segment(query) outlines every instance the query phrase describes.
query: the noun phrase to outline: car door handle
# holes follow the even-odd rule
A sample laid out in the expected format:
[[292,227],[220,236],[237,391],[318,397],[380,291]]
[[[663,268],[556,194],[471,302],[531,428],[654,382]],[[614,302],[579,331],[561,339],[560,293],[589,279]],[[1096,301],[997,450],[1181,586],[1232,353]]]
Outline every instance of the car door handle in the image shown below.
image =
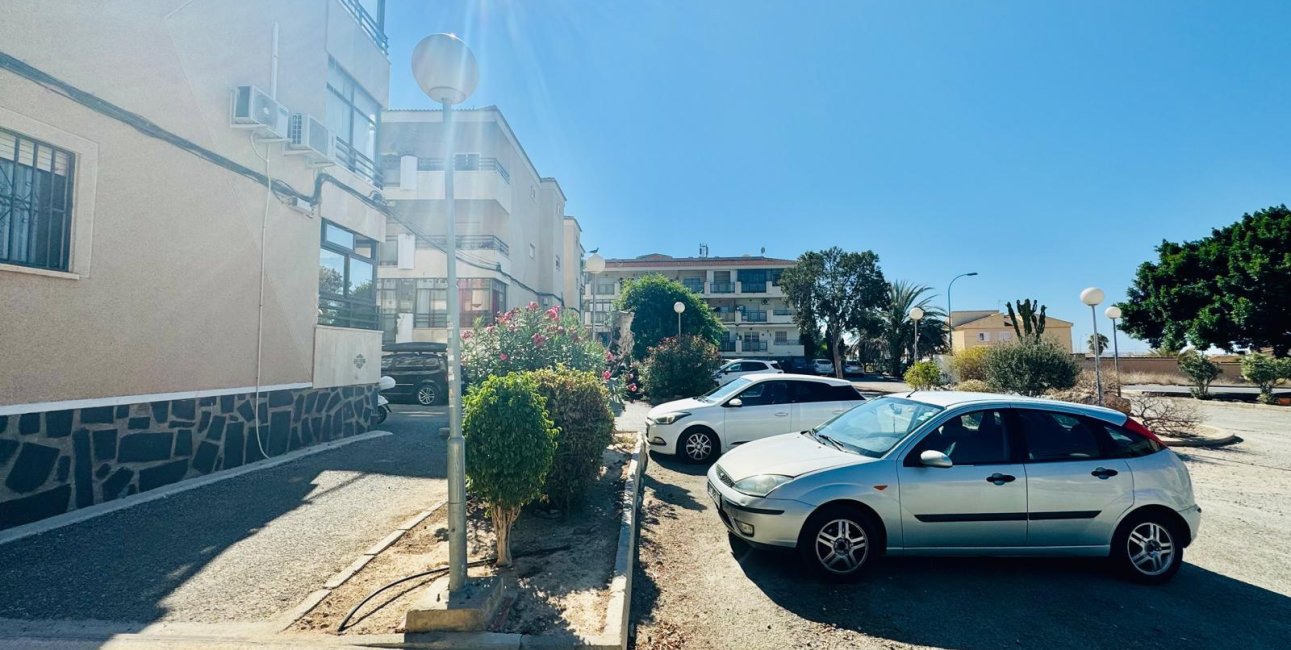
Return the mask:
[[790,414],[787,412],[777,412],[773,414],[776,417],[786,417]]
[[1015,481],[1016,477],[1012,475],[997,473],[995,473],[985,479],[986,481],[998,485],[1003,485],[1007,483]]
[[1105,480],[1111,477],[1118,475],[1118,471],[1101,467],[1098,467],[1090,474],[1102,480]]

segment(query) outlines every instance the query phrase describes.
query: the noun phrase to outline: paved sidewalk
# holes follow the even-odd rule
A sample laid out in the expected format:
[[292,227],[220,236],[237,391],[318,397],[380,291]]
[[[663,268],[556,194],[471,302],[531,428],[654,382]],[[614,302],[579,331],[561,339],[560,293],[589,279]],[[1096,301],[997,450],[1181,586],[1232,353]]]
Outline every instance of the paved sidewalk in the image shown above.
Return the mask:
[[446,496],[444,442],[437,430],[445,423],[441,413],[396,406],[400,410],[382,428],[395,434],[358,442],[102,516],[0,546],[0,619],[87,620],[143,623],[174,621],[203,623],[264,622],[288,610],[409,516]]

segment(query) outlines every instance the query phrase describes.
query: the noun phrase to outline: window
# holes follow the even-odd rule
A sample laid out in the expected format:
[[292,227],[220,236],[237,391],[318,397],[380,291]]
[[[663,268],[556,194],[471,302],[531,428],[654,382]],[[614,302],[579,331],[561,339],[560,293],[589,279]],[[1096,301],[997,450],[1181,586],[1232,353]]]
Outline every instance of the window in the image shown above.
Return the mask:
[[447,327],[447,284],[445,278],[381,278],[379,282],[379,301],[384,329],[392,328],[398,313],[413,313],[413,328]]
[[368,329],[379,329],[375,287],[375,267],[376,242],[329,222],[323,221],[319,276],[319,324]]
[[1108,455],[1112,457],[1125,458],[1144,456],[1161,451],[1164,447],[1156,442],[1120,427],[1106,423],[1098,422],[1089,422],[1097,431],[1101,431],[1105,437],[1103,441],[1110,451]]
[[980,342],[987,342],[990,340],[988,332],[979,332],[977,335],[977,340]]
[[336,156],[339,163],[380,188],[381,182],[374,163],[379,117],[382,106],[333,60],[329,58],[329,71],[327,81],[327,126],[336,137]]
[[460,320],[460,327],[472,327],[477,319],[487,324],[495,322],[497,314],[506,310],[506,284],[498,280],[487,278],[465,278],[458,281]]
[[751,386],[739,394],[739,398],[742,402],[744,407],[784,404],[789,402],[787,382],[781,381],[766,381]]
[[744,372],[763,372],[767,370],[767,368],[765,364],[761,362],[751,361],[745,361],[747,362],[742,362],[739,371]]
[[797,403],[848,401],[859,401],[864,398],[852,387],[843,385],[837,386],[817,381],[791,381],[791,399]]
[[789,343],[787,338],[788,334],[786,331],[776,331],[774,337],[774,341],[776,345],[785,345]]
[[398,238],[387,238],[385,242],[380,247],[380,251],[379,266],[396,266],[398,263]]
[[1011,462],[1004,419],[1000,411],[988,410],[972,412],[953,417],[925,436],[906,458],[907,466],[918,466],[920,454],[925,451],[934,450],[946,454],[955,465],[978,465],[1003,464]]
[[0,128],[0,262],[59,271],[70,271],[71,227],[75,154]]
[[1099,458],[1102,454],[1098,440],[1098,432],[1084,419],[1070,414],[1026,409],[1017,409],[1016,420],[1027,449],[1027,460],[1040,462],[1047,461],[1086,460]]

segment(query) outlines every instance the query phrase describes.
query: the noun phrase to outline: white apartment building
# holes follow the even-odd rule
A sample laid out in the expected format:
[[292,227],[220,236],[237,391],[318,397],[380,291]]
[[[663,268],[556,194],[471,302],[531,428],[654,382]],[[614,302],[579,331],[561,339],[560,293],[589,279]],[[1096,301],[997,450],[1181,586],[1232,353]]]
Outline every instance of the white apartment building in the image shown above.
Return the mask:
[[385,239],[385,209],[374,164],[377,118],[386,102],[390,67],[383,28],[383,0],[344,0],[81,2],[70,0],[7,0],[0,25],[0,305],[0,528],[19,525],[367,430],[375,403],[381,343],[374,290],[377,243]]
[[599,329],[604,332],[614,302],[623,291],[624,281],[650,274],[658,274],[678,281],[703,298],[726,327],[726,335],[718,344],[722,355],[728,358],[747,357],[784,358],[802,357],[804,353],[794,315],[778,283],[782,271],[794,265],[795,261],[758,256],[720,257],[675,257],[659,254],[649,254],[629,259],[607,259],[604,272],[588,277],[584,291],[585,321],[589,325],[595,320]]
[[[454,110],[455,141],[454,184],[461,326],[470,328],[477,318],[489,322],[499,313],[531,302],[580,310],[581,230],[575,219],[564,215],[566,196],[555,178],[541,177],[498,108]],[[447,311],[446,256],[442,249],[446,241],[442,110],[392,110],[383,112],[379,164],[385,183],[384,195],[392,204],[379,271],[378,293],[385,341],[446,341]]]

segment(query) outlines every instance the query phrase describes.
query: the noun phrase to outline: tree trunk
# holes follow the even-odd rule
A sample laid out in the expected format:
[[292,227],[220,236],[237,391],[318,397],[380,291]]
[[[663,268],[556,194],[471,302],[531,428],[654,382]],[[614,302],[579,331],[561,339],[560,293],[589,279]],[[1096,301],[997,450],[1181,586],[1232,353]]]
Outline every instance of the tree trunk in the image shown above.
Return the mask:
[[490,511],[496,539],[496,556],[495,566],[502,567],[511,566],[512,558],[510,547],[510,529],[519,514],[519,508],[503,508],[496,506],[491,506]]
[[842,340],[842,333],[837,334],[831,333],[830,336],[831,348],[835,377],[842,378],[843,374],[842,362],[839,348],[840,348]]

